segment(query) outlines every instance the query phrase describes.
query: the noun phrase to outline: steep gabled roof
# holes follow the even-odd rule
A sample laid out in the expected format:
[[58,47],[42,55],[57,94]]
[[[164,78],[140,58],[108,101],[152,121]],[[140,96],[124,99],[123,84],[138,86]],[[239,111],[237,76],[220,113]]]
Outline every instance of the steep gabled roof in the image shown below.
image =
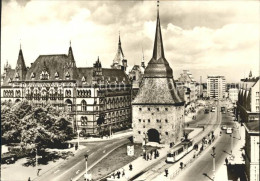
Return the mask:
[[135,98],[132,103],[133,104],[175,104],[184,103],[174,85],[173,79],[163,78],[143,78],[141,83],[140,88]]
[[40,80],[40,75],[43,70],[44,67],[48,69],[49,76],[49,80],[55,80],[55,74],[57,71],[60,79],[64,79],[65,72],[67,68],[69,65],[69,60],[67,55],[63,54],[57,54],[55,55],[40,55],[31,66],[26,75],[26,80],[31,80],[31,74],[34,73],[35,73],[35,80]]
[[178,91],[177,91],[175,83],[173,79],[173,72],[164,56],[163,42],[161,32],[159,14],[159,8],[157,11],[157,20],[155,37],[153,53],[153,56],[144,72],[144,76],[141,83],[140,88],[135,98],[132,103],[133,105],[138,104],[155,104],[162,105],[167,104],[182,105],[184,104],[184,100],[180,98]]

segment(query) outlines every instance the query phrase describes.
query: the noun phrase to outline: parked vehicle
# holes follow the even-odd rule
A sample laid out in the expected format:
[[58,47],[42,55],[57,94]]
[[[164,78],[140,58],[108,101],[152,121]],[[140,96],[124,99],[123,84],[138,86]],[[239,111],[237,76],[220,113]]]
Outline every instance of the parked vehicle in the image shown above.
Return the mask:
[[1,155],[1,163],[3,164],[7,163],[5,164],[10,164],[15,162],[17,159],[16,155],[14,154],[12,154],[8,152],[9,153],[5,153]]
[[215,112],[215,107],[212,107],[211,110],[211,112]]
[[231,129],[230,127],[226,129],[226,133],[228,134],[232,134],[233,132],[232,127]]
[[227,129],[226,125],[224,125],[220,128],[223,130],[226,130]]

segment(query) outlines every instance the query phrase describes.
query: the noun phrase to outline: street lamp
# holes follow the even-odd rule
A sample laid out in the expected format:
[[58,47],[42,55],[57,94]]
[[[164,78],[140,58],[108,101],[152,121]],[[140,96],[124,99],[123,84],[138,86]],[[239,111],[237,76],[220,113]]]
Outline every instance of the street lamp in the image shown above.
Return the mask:
[[232,156],[232,151],[233,145],[233,141],[232,137],[233,137],[231,132],[230,136],[231,140],[231,158]]
[[213,154],[212,152],[211,156],[213,157],[213,181],[214,181],[215,177],[215,158],[216,154],[215,151],[216,147],[212,147]]
[[86,168],[85,169],[87,175],[87,164],[88,158],[88,154],[84,155],[86,163]]
[[80,130],[77,130],[78,136],[77,143],[78,141],[78,149],[79,147],[79,136]]
[[85,176],[86,181],[87,180],[91,180],[91,174],[87,174],[88,169],[87,164],[88,158],[88,154],[86,154],[84,155],[86,164],[85,173],[86,171]]

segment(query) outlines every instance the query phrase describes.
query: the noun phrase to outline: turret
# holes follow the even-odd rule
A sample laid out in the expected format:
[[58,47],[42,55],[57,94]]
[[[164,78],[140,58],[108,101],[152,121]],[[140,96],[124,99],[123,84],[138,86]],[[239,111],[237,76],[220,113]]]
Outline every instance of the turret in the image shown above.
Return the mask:
[[21,47],[21,46],[20,44],[20,48],[17,62],[15,71],[15,75],[14,79],[17,80],[25,80],[25,78],[27,70],[24,59],[23,54]]

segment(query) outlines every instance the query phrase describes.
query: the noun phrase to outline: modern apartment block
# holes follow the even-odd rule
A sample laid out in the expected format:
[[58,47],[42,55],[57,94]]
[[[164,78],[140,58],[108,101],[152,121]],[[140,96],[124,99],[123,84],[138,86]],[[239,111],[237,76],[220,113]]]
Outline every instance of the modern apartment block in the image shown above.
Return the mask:
[[217,99],[224,98],[225,96],[226,84],[226,80],[224,76],[207,76],[207,97],[214,98],[219,98]]

